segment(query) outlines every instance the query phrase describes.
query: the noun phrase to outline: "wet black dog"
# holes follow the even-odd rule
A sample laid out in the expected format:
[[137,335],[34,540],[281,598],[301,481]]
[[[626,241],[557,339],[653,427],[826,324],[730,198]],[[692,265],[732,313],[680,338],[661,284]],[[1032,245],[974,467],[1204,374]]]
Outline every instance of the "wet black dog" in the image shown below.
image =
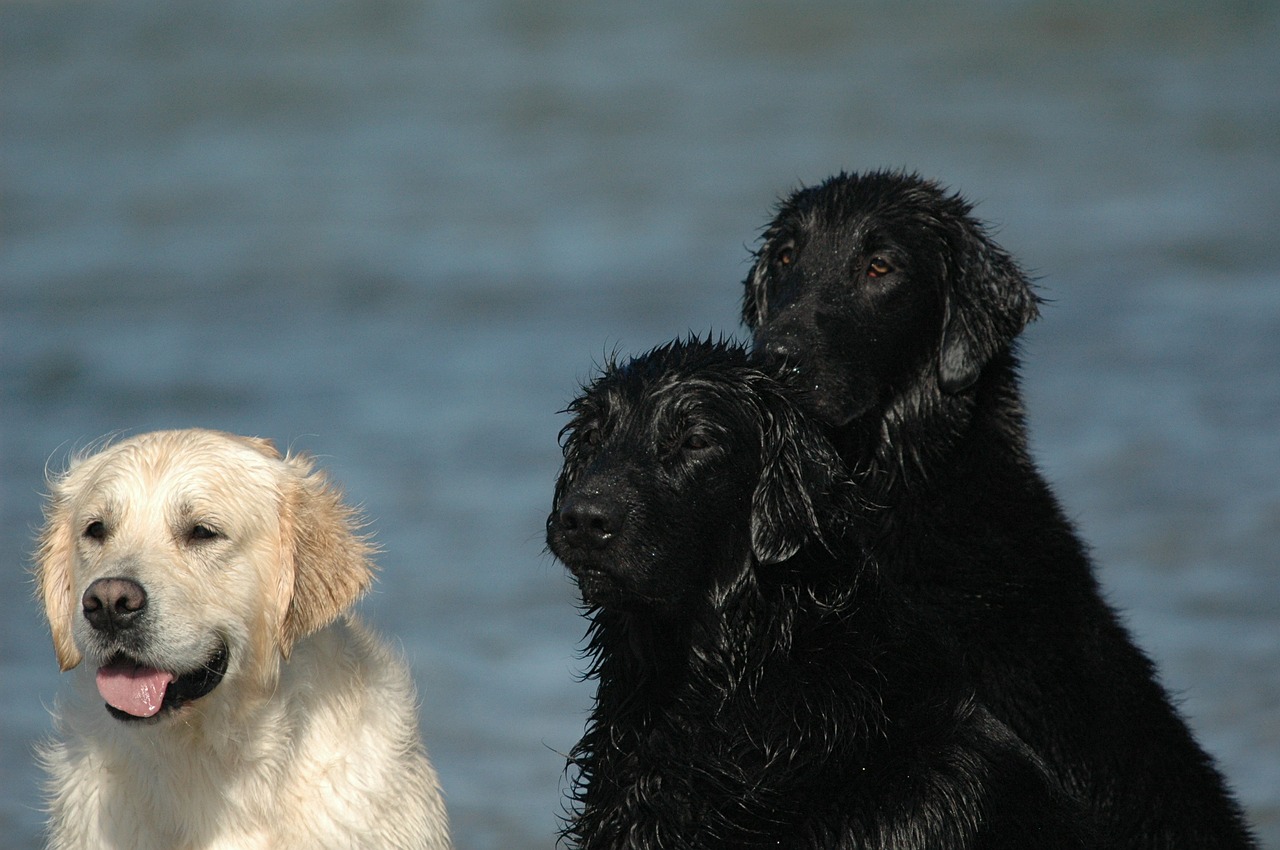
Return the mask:
[[718,343],[671,343],[623,366],[613,365],[569,407],[565,460],[548,523],[548,547],[572,570],[591,618],[589,648],[599,689],[586,734],[574,750],[575,805],[564,833],[569,845],[583,848],[1059,848],[1088,846],[1078,814],[1030,750],[974,700],[941,640],[846,543],[848,523],[840,460],[781,385],[747,364],[744,350]]
[[882,568],[908,585],[908,593],[952,627],[984,703],[1047,760],[1060,779],[1089,799],[1120,846],[1138,848],[1241,848],[1253,846],[1239,807],[1157,682],[1154,669],[1101,597],[1087,553],[1029,456],[1013,348],[1016,336],[1037,315],[1037,298],[1014,260],[992,242],[963,199],[915,176],[892,173],[839,176],[794,194],[779,207],[745,283],[744,321],[755,330],[755,356],[814,393],[812,408],[836,427],[836,443],[874,509],[863,516],[874,528],[867,541]]

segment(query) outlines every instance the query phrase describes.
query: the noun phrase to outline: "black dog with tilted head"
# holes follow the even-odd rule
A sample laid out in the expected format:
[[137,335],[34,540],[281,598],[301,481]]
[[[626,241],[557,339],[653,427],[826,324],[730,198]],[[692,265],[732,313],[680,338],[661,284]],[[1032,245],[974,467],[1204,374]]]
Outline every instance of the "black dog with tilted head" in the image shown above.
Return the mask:
[[1013,346],[1018,333],[1037,315],[1037,300],[1014,259],[992,242],[963,199],[913,175],[879,172],[839,176],[794,194],[776,211],[745,284],[744,321],[754,329],[755,357],[812,393],[811,408],[836,427],[835,441],[873,508],[862,516],[873,528],[866,539],[881,568],[905,584],[910,597],[952,628],[983,702],[1046,759],[1060,779],[1089,799],[1118,846],[1136,848],[1245,848],[1254,846],[1240,810],[1157,681],[1154,669],[1101,597],[1086,550],[1029,456]]
[[1075,810],[1028,748],[975,701],[936,635],[847,543],[846,485],[834,450],[780,384],[748,365],[743,348],[693,341],[668,345],[621,366],[613,365],[573,403],[547,536],[550,549],[574,573],[590,618],[589,649],[599,689],[586,734],[573,751],[575,802],[563,836],[576,848],[1038,848],[1090,847]]

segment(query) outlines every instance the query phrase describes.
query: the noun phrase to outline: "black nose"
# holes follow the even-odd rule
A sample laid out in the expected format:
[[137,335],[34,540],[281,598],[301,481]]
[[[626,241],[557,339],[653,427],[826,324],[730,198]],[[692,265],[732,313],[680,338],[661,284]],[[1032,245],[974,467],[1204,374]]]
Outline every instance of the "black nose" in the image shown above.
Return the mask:
[[82,602],[84,616],[95,630],[110,632],[128,628],[147,605],[147,596],[143,587],[132,579],[116,577],[98,579],[91,583],[83,595]]
[[625,525],[625,512],[621,503],[601,497],[571,497],[563,503],[558,513],[559,526],[565,542],[570,546],[592,548],[604,548]]

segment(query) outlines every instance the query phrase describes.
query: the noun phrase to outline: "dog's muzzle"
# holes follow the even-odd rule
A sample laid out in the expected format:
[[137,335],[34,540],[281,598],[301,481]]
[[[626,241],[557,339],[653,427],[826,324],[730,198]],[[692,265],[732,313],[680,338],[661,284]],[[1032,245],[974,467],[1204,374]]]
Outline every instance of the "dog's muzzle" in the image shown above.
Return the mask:
[[149,613],[147,592],[139,582],[123,575],[96,579],[86,589],[81,599],[83,616],[100,640],[116,651],[97,671],[96,684],[112,716],[127,721],[153,718],[165,711],[176,709],[211,692],[221,681],[227,670],[229,654],[225,641],[220,638],[208,657],[195,669],[182,672],[164,670],[141,663],[138,658],[146,653],[146,624]]

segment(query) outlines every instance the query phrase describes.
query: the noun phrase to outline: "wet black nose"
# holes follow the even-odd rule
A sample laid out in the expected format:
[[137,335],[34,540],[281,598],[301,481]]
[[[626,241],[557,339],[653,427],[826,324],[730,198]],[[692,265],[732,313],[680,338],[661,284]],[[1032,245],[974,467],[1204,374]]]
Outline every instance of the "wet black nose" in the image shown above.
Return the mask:
[[625,512],[621,503],[601,497],[571,497],[564,502],[558,513],[558,523],[565,542],[573,547],[604,548],[621,530],[625,523]]
[[147,595],[143,587],[132,579],[116,577],[98,579],[91,583],[82,597],[83,615],[94,629],[108,632],[129,628],[147,605]]

